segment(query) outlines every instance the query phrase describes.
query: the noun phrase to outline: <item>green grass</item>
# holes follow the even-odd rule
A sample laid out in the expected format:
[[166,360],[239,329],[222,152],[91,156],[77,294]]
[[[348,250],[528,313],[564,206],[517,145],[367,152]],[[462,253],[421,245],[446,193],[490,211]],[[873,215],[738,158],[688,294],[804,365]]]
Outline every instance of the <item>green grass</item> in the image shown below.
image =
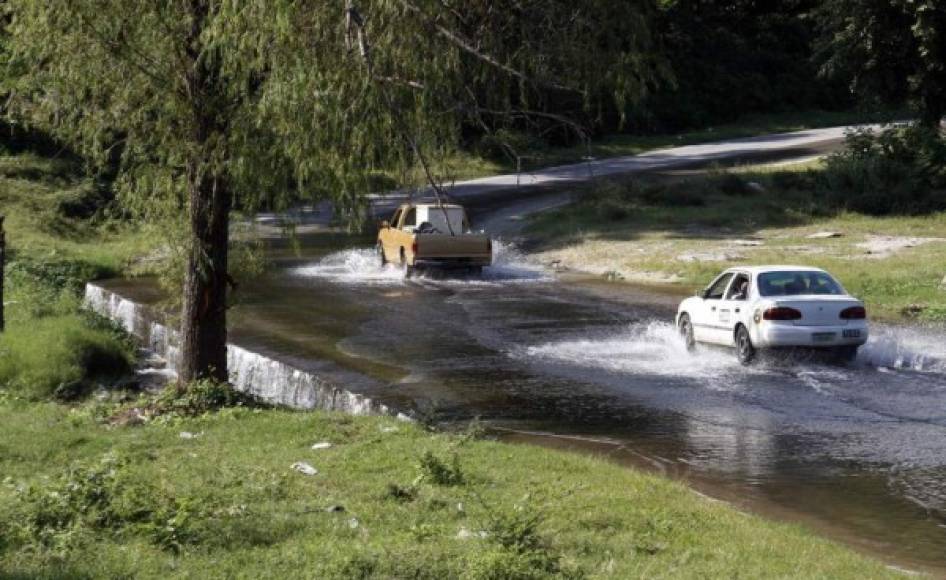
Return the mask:
[[45,158],[26,153],[15,156],[0,157],[0,212],[6,215],[7,246],[14,259],[30,259],[36,261],[85,263],[104,276],[121,271],[134,259],[154,250],[156,237],[129,223],[109,219],[95,211],[102,203],[103,194],[92,180],[86,177],[75,161]]
[[[178,419],[135,427],[108,428],[95,420],[95,407],[68,407],[11,400],[0,403],[0,419],[5,435],[0,441],[0,471],[5,478],[0,490],[0,575],[12,577],[221,577],[416,578],[672,577],[677,578],[770,577],[876,578],[896,576],[884,566],[815,536],[798,526],[771,523],[698,496],[681,485],[613,465],[599,459],[448,434],[433,434],[415,426],[388,419],[240,408],[192,419]],[[289,468],[299,460],[312,464],[320,473],[308,477]],[[322,440],[335,446],[316,452],[309,447]],[[179,437],[183,431],[200,435],[192,440]]]
[[15,271],[5,295],[6,307],[6,331],[0,334],[0,392],[36,400],[45,400],[53,397],[65,400],[88,394],[100,382],[108,383],[130,373],[134,360],[134,346],[128,337],[111,323],[93,314],[81,310],[79,299],[73,287],[58,287]]
[[[946,272],[946,241],[906,247],[887,255],[872,253],[862,246],[878,235],[906,238],[946,238],[946,211],[914,216],[869,216],[830,208],[812,183],[812,176],[822,169],[819,161],[798,166],[747,168],[672,181],[598,185],[574,205],[535,217],[529,231],[543,260],[559,260],[566,266],[634,281],[661,282],[688,289],[700,288],[722,269],[736,264],[798,263],[825,268],[837,276],[850,292],[864,299],[875,317],[893,320],[913,318],[935,322],[946,321],[946,293],[940,285]],[[811,239],[807,236],[821,231],[840,232],[841,238]],[[766,191],[757,194],[745,188],[747,182],[758,182]]]

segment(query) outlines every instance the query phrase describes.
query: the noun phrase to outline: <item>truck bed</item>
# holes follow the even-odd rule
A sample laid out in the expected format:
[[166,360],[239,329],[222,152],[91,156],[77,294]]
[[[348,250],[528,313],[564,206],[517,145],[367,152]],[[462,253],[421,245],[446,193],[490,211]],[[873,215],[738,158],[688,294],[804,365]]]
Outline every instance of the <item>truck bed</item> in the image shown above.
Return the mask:
[[478,265],[487,265],[491,264],[492,251],[490,237],[480,234],[460,234],[453,236],[446,234],[415,234],[416,249],[414,255],[414,262],[445,262],[468,263]]

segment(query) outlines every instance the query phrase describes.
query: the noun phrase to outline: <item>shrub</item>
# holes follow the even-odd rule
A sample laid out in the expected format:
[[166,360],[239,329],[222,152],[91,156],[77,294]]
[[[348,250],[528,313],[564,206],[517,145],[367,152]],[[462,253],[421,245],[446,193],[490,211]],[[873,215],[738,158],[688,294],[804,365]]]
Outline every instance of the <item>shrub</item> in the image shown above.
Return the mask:
[[553,577],[568,578],[579,578],[583,576],[580,570],[567,570],[562,567],[559,555],[553,550],[539,533],[539,528],[544,519],[541,513],[522,506],[516,506],[513,510],[498,512],[488,509],[489,519],[485,527],[486,537],[493,547],[473,555],[468,564],[470,578],[490,580],[509,579],[528,580]]
[[872,215],[907,214],[925,213],[946,208],[946,168],[946,141],[938,134],[916,127],[897,127],[876,134],[870,130],[859,130],[847,135],[845,147],[828,158],[825,169],[818,183],[819,192],[835,207]]
[[721,172],[715,179],[715,185],[719,191],[726,195],[733,196],[747,196],[754,193],[743,178],[735,174],[727,172]]
[[462,485],[464,482],[464,476],[460,466],[458,456],[454,453],[452,460],[449,464],[438,457],[429,450],[420,458],[419,467],[420,475],[421,479],[429,481],[434,484],[444,486],[451,486]]
[[156,414],[169,416],[188,417],[199,416],[225,408],[234,407],[267,407],[267,405],[252,395],[238,391],[228,384],[219,382],[209,379],[203,379],[191,383],[184,388],[173,386],[166,388],[157,398],[154,405]]
[[679,186],[675,187],[661,184],[655,184],[647,187],[643,189],[640,195],[645,202],[651,205],[666,207],[697,207],[705,205],[705,197],[698,191],[692,188]]
[[404,486],[392,482],[387,484],[386,490],[384,496],[386,498],[401,503],[408,503],[417,499],[417,489],[414,485]]

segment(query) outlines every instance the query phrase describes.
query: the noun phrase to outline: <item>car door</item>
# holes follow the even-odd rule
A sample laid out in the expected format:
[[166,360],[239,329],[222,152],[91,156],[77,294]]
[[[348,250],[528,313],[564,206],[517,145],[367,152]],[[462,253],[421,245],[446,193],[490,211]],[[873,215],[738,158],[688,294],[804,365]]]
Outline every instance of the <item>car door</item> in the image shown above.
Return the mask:
[[399,246],[397,244],[397,230],[402,213],[402,208],[397,208],[391,218],[387,227],[383,229],[379,235],[385,256],[387,261],[397,263],[398,259]]
[[722,300],[717,307],[717,327],[714,331],[718,333],[717,339],[719,343],[731,346],[735,344],[734,338],[735,328],[741,319],[751,290],[750,285],[750,276],[743,272],[736,272]]
[[719,307],[734,276],[733,272],[725,272],[710,284],[704,292],[699,306],[693,316],[694,335],[697,341],[719,343],[723,334],[719,328]]

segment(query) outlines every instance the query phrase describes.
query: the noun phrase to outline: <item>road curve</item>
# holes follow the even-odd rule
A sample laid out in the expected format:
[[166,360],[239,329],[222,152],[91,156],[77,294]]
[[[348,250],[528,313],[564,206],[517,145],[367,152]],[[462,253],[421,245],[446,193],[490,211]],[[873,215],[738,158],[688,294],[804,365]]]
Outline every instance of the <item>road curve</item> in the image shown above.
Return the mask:
[[[587,182],[597,178],[692,167],[714,163],[730,163],[742,160],[801,158],[827,153],[842,142],[846,133],[857,128],[879,129],[881,125],[850,125],[774,134],[656,150],[637,155],[591,160],[519,173],[491,176],[446,184],[442,187],[450,197],[467,205],[484,202],[509,203],[556,186]],[[260,213],[255,220],[261,224],[277,225],[287,220],[296,225],[327,226],[332,222],[333,212],[331,202],[322,203],[281,213]],[[403,190],[369,195],[371,214],[376,217],[386,216],[413,193]],[[430,187],[420,190],[419,195],[430,193]]]

